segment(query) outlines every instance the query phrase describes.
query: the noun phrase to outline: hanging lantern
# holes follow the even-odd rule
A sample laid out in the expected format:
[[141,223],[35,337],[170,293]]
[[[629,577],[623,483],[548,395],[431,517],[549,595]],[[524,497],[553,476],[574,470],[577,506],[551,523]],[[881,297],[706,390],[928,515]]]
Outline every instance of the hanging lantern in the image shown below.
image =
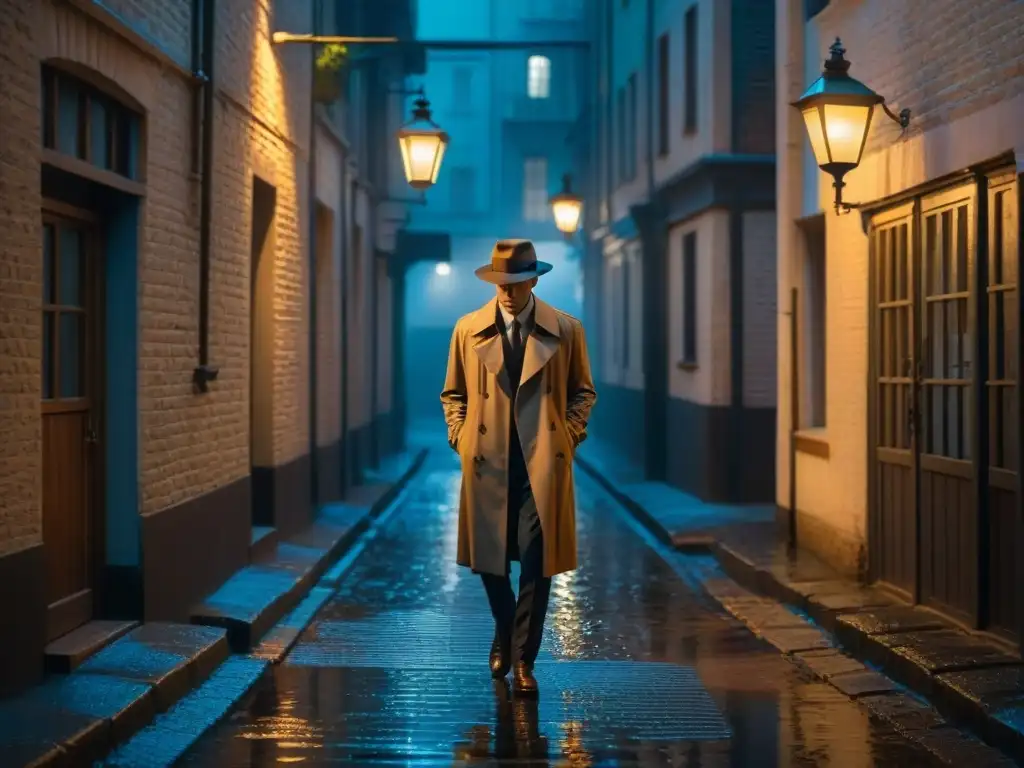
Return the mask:
[[581,218],[583,203],[582,199],[571,191],[571,177],[568,173],[563,178],[563,187],[561,192],[551,197],[550,201],[557,228],[569,238],[578,231]]
[[408,183],[413,189],[427,189],[436,182],[449,138],[432,120],[429,102],[424,96],[415,101],[412,119],[399,130],[397,135],[400,147],[405,175]]

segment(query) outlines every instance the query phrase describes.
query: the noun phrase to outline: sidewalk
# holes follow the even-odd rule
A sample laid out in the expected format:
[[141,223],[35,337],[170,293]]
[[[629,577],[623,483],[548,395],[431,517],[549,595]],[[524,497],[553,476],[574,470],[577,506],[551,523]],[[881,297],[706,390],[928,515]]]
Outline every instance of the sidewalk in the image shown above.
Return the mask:
[[[23,694],[0,702],[0,766],[90,765],[133,736],[163,713],[182,721],[180,737],[197,738],[195,708],[225,712],[259,677],[267,665],[280,660],[336,586],[330,566],[356,544],[421,466],[427,451],[417,450],[388,459],[342,502],[324,506],[312,526],[288,539],[278,542],[261,557],[239,571],[192,612],[191,624],[151,622],[138,626],[86,658],[69,674],[55,674]],[[202,685],[223,678],[232,680],[231,686],[217,686],[217,702],[198,690]],[[158,765],[156,745],[137,764]],[[164,749],[173,746],[162,732]]]
[[943,715],[974,730],[986,741],[1024,763],[1024,666],[1019,655],[980,635],[967,632],[929,610],[900,603],[879,590],[842,577],[806,550],[790,554],[776,524],[774,505],[733,506],[706,503],[666,484],[645,481],[607,444],[590,437],[580,448],[576,462],[662,541],[680,549],[698,549],[713,553],[727,574],[749,590],[787,604],[804,613],[833,636],[833,644],[930,700]]

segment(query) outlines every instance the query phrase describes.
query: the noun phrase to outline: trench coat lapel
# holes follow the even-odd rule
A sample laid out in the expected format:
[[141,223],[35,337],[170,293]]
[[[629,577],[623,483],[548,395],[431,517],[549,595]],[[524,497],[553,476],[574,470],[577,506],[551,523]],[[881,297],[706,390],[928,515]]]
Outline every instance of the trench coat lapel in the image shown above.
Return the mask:
[[504,364],[504,354],[501,336],[496,324],[496,313],[497,309],[496,300],[492,300],[474,313],[472,325],[470,330],[474,337],[473,350],[486,370],[496,377],[497,382],[504,392],[511,398],[511,385]]
[[540,371],[559,349],[560,341],[558,320],[556,311],[550,306],[535,297],[535,326],[534,331],[528,338],[524,354],[523,367],[520,382],[520,387]]

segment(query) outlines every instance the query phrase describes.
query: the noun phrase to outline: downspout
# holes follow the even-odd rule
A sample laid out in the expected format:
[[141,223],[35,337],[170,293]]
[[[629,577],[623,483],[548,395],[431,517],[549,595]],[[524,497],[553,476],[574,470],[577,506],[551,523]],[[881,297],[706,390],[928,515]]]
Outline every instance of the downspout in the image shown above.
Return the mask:
[[[359,186],[358,175],[351,180],[349,187],[349,197],[348,201],[350,220],[353,230],[357,223],[356,219],[358,208],[358,190]],[[348,468],[353,470],[353,478],[358,485],[360,475],[358,463],[358,455],[350,455],[346,457],[349,462]],[[352,253],[353,258],[358,258],[362,261],[362,256],[365,251],[366,232],[364,231],[359,244],[363,250],[361,254]],[[356,308],[358,304],[354,299],[358,291],[362,290],[362,286],[353,285],[353,297],[352,308]],[[349,326],[353,328],[358,327],[358,323],[354,322]],[[346,343],[346,354],[348,354],[348,347]],[[362,95],[362,89],[359,94]],[[365,263],[364,268],[365,275]]]
[[[196,80],[201,83],[197,103],[201,100],[201,128],[194,132],[201,132],[201,175],[200,198],[198,329],[198,364],[193,373],[193,380],[196,391],[207,392],[209,382],[216,380],[219,370],[209,364],[209,318],[213,169],[214,98],[215,94],[214,75],[216,6],[215,0],[193,0],[192,50],[194,63],[199,65],[195,73]],[[202,19],[201,33],[195,22],[198,17]]]
[[341,442],[341,466],[337,468],[341,475],[341,489],[343,493],[349,488],[348,475],[348,376],[349,372],[347,300],[348,286],[348,260],[350,253],[348,210],[348,186],[346,182],[349,147],[347,143],[341,153],[341,175],[339,187],[340,241],[341,254],[339,272],[340,351],[341,371],[340,382],[341,416],[340,420]]
[[[377,234],[379,192],[381,179],[379,157],[380,149],[378,144],[373,145],[374,154],[368,159],[368,170],[371,174],[370,181],[375,191],[369,196],[370,218],[368,225],[371,246],[372,267],[370,270],[372,282],[369,294],[372,298],[370,320],[371,373],[370,404],[371,427],[370,434],[371,444],[370,465],[375,471],[379,465],[379,435],[378,414],[379,357],[378,322],[379,306],[378,277]],[[378,89],[381,79],[379,62],[375,62],[371,70],[372,76],[368,93],[383,94],[383,98],[387,99],[387,87]],[[376,97],[373,102],[373,108],[368,110],[371,123],[370,134],[380,123],[380,102]]]
[[[308,158],[308,196],[309,302],[309,351],[309,398],[308,409],[310,468],[310,499],[313,510],[317,508],[319,493],[318,430],[318,361],[317,357],[319,329],[317,311],[317,257],[318,253],[317,222],[318,204],[317,200],[316,147],[317,103],[314,97],[316,69],[316,46],[310,46],[311,59]],[[318,15],[314,7],[312,23],[313,35],[318,32]]]
[[654,162],[655,155],[654,144],[654,105],[656,96],[655,81],[655,0],[647,0],[646,7],[645,32],[646,42],[646,74],[647,88],[646,121],[646,134],[647,196],[649,202],[653,203],[655,195],[655,185]]
[[[615,100],[614,77],[614,0],[605,0],[605,32],[606,68],[605,117],[606,121],[604,162],[606,182],[604,191],[605,195],[604,203],[606,214],[606,219],[609,225],[614,221],[613,201],[614,173],[616,158],[614,151],[615,143],[614,133],[615,123],[614,106]],[[602,271],[603,269],[603,245],[602,247]]]

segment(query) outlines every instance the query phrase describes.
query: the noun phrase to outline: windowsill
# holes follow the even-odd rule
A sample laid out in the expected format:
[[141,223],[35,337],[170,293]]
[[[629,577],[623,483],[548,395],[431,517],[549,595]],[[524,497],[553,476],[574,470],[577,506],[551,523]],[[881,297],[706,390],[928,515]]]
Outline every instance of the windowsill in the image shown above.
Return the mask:
[[688,361],[684,360],[680,361],[676,364],[677,369],[685,371],[694,371],[698,370],[698,363],[695,361]]
[[814,427],[798,430],[794,435],[794,446],[796,451],[826,459],[830,459],[830,448],[826,427]]

